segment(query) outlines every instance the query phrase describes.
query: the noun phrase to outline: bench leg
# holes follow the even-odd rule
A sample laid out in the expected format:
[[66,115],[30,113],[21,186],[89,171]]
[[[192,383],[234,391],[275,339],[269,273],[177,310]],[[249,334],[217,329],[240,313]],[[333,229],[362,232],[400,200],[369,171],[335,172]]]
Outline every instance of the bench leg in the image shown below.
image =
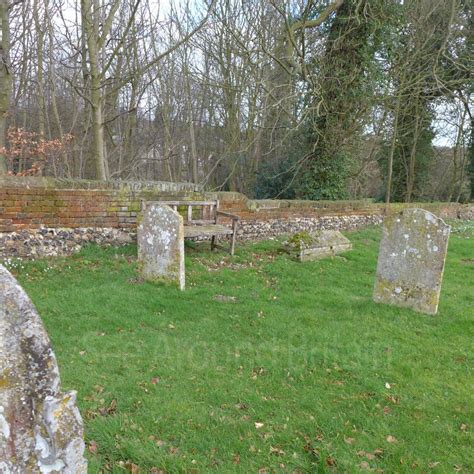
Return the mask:
[[237,221],[233,221],[233,231],[231,239],[231,245],[230,252],[232,256],[234,255],[236,239],[237,235],[238,222]]
[[216,247],[217,236],[213,235],[215,236],[212,236],[211,241],[211,251],[213,251]]
[[233,233],[231,238],[231,242],[230,253],[233,257],[234,254],[235,248],[236,235],[237,234]]

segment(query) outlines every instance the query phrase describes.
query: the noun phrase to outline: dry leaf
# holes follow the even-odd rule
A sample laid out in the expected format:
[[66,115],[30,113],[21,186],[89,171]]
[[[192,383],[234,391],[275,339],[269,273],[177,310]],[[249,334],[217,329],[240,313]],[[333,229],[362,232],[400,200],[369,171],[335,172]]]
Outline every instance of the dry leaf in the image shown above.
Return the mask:
[[160,377],[156,376],[157,377],[153,377],[150,382],[151,384],[155,385],[160,381]]
[[326,459],[326,464],[329,466],[335,466],[336,464],[336,460],[330,456],[329,455]]
[[285,453],[285,452],[277,447],[270,447],[270,453],[276,455],[284,455]]
[[348,438],[344,438],[344,440],[347,444],[352,445],[355,441],[355,439],[350,437]]
[[262,428],[264,425],[263,423],[259,422],[255,422],[255,428],[258,429]]
[[398,404],[400,402],[400,398],[398,396],[388,395],[387,394],[386,399],[395,404]]
[[96,442],[95,441],[91,441],[88,446],[88,450],[90,453],[95,454],[97,451],[98,447]]
[[370,466],[368,462],[366,461],[364,461],[359,464],[359,467],[364,470],[370,470]]
[[235,454],[233,455],[233,459],[232,463],[237,465],[240,464],[240,456],[239,454]]
[[109,405],[108,407],[104,407],[99,409],[99,414],[100,412],[101,416],[107,416],[112,415],[116,412],[117,404],[117,400],[115,399],[113,399]]
[[387,415],[391,413],[391,408],[387,406],[386,405],[383,409],[384,414]]
[[431,462],[428,464],[429,468],[434,468],[440,464],[440,462],[438,461],[436,462]]
[[128,469],[126,470],[132,474],[138,474],[139,472],[139,466],[129,461],[127,463],[126,461],[125,468]]
[[386,441],[390,443],[397,443],[397,439],[393,436],[392,435],[388,435],[386,438]]
[[464,423],[463,422],[460,426],[460,430],[464,432],[466,432],[468,428],[468,426]]
[[385,384],[385,388],[388,389],[392,388],[391,387],[391,386],[387,381]]

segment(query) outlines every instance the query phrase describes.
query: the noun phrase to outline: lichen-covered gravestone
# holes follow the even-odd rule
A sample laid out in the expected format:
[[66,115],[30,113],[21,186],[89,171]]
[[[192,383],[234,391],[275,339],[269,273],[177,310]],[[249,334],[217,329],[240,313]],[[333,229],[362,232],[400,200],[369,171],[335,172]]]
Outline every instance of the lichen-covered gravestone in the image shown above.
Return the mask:
[[41,320],[29,298],[10,273],[0,264],[0,474],[46,473],[87,474],[87,463],[84,457],[83,424],[76,402],[76,392],[62,393],[60,389],[60,381],[57,362]]
[[294,235],[284,243],[285,250],[296,257],[299,261],[311,261],[334,256],[352,249],[352,244],[346,237],[336,230],[318,230],[311,233],[304,232],[300,232]]
[[138,252],[138,258],[142,276],[148,281],[163,281],[176,282],[183,291],[185,284],[184,237],[183,217],[168,206],[154,203],[149,203],[144,210],[137,230]]
[[436,314],[437,310],[450,231],[450,227],[441,219],[429,212],[422,209],[406,209],[401,212],[387,217],[384,221],[383,231],[378,260],[376,280],[373,297],[375,301],[410,308],[416,311],[429,314]]

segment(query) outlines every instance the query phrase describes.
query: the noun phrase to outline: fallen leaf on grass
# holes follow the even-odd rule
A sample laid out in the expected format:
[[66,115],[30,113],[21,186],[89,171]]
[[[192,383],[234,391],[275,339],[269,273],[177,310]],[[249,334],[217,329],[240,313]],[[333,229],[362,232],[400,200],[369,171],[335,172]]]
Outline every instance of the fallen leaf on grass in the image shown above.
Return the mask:
[[430,462],[428,465],[428,467],[432,469],[439,465],[441,463],[438,461],[434,462]]
[[255,422],[255,428],[258,429],[262,428],[264,425],[263,423],[259,422]]
[[252,370],[252,379],[257,379],[257,377],[266,375],[266,371],[265,368],[261,367],[254,367]]
[[166,444],[163,440],[157,439],[154,435],[150,435],[148,438],[148,440],[155,442],[158,447],[160,447]]
[[129,461],[125,463],[125,468],[128,469],[126,470],[132,474],[138,474],[140,470],[138,465],[137,465],[132,462]]
[[359,467],[364,470],[370,470],[370,466],[368,462],[366,461],[364,461],[359,464]]
[[303,447],[304,450],[312,455],[317,459],[319,459],[320,455],[320,452],[316,449],[309,443]]
[[117,402],[116,399],[113,399],[109,405],[108,407],[99,408],[99,414],[102,416],[109,416],[115,414],[117,406]]
[[91,441],[88,446],[88,451],[92,454],[98,453],[97,452],[98,447],[96,442],[95,441]]
[[387,406],[386,405],[383,409],[384,414],[387,415],[391,413],[391,408]]
[[236,465],[240,464],[240,455],[238,454],[234,454],[233,457],[233,461],[232,459],[233,464],[237,464]]
[[153,377],[150,382],[152,385],[156,385],[160,380],[160,377]]
[[350,438],[344,438],[344,440],[347,444],[352,445],[355,441],[355,439],[353,438],[348,437]]
[[390,443],[397,443],[398,441],[394,436],[390,435],[389,434],[386,438],[386,441]]
[[462,432],[466,432],[468,429],[468,428],[467,424],[463,423],[460,425],[460,429]]
[[400,402],[400,398],[398,396],[388,395],[387,394],[386,399],[395,404],[398,404]]
[[333,457],[329,456],[326,459],[326,464],[329,466],[336,466],[336,461]]
[[284,455],[285,453],[284,451],[277,447],[270,446],[270,453],[274,455]]

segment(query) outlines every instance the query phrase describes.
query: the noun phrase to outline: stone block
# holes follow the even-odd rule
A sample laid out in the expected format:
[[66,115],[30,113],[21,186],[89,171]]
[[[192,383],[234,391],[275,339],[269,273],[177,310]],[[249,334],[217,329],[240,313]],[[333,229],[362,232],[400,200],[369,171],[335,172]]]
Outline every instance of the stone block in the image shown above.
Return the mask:
[[138,255],[140,270],[144,279],[151,281],[161,281],[176,282],[183,291],[185,287],[184,237],[183,217],[168,206],[150,202],[143,211],[137,231]]
[[303,232],[299,232],[289,239],[285,244],[285,249],[295,256],[301,261],[310,261],[333,256],[352,249],[352,243],[337,230],[319,230],[311,233]]
[[436,314],[437,312],[450,231],[450,227],[441,219],[429,212],[422,209],[405,209],[399,213],[387,216],[384,221],[377,267],[377,271],[373,297],[375,301],[410,308],[416,311],[428,314]]

